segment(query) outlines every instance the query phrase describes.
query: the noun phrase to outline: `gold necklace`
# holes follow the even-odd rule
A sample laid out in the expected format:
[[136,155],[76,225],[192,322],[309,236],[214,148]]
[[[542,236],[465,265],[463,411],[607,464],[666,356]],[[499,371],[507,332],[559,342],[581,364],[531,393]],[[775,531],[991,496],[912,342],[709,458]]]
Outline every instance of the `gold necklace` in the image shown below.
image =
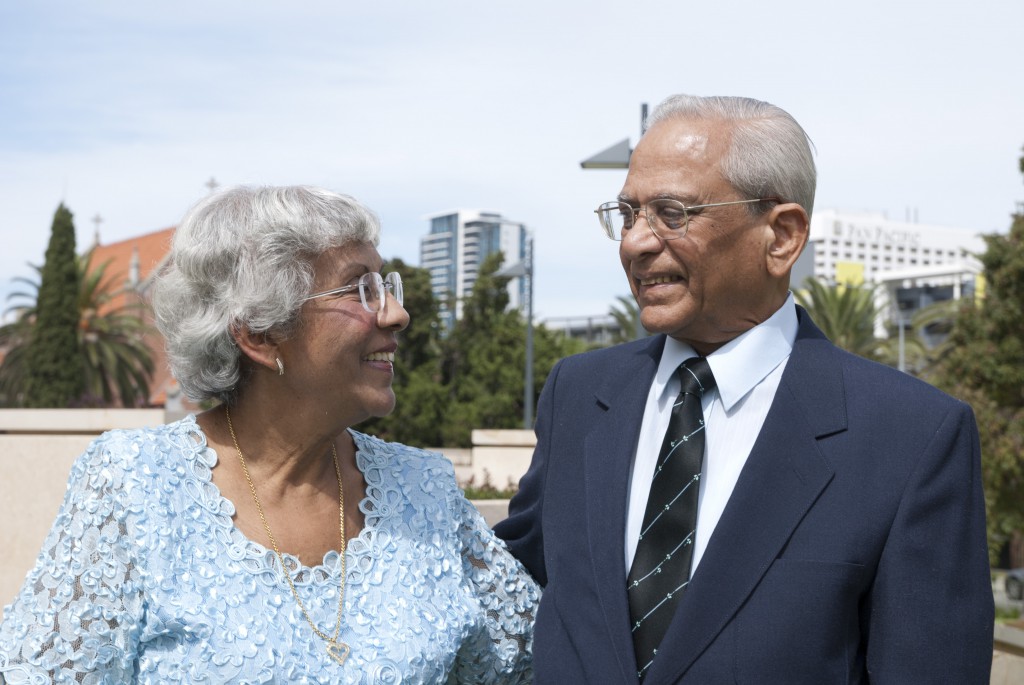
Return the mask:
[[342,666],[350,653],[350,647],[338,639],[342,623],[346,574],[346,539],[344,527],[344,497],[343,484],[337,454],[336,447],[332,441],[332,453],[339,489],[340,553],[341,564],[340,591],[337,621],[333,637],[323,632],[315,625],[298,594],[275,538],[269,526],[235,434],[232,423],[229,408],[225,404],[225,413],[230,434],[259,515],[266,533],[280,562],[283,574],[296,601],[305,619],[315,634],[327,643],[326,654]]

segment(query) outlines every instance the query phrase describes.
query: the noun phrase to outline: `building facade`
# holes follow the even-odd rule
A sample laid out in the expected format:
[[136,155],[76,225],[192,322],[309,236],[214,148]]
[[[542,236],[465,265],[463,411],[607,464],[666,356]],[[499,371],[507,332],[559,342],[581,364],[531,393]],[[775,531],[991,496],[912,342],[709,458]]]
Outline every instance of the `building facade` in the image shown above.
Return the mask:
[[880,319],[876,324],[876,332],[883,333],[886,324],[905,324],[917,310],[935,302],[981,294],[983,285],[980,281],[981,266],[975,255],[984,252],[986,244],[979,234],[967,229],[889,220],[880,213],[843,212],[826,209],[815,211],[811,221],[810,240],[802,258],[807,268],[794,270],[792,286],[797,289],[808,274],[828,283],[859,285],[863,283],[880,284]]
[[[557,332],[571,339],[579,340],[589,345],[600,346],[608,346],[614,344],[622,339],[622,332],[619,322],[612,316],[606,315],[584,316],[555,317],[544,319],[542,325],[550,331]],[[636,335],[631,330],[630,335]]]
[[847,282],[851,280],[876,283],[881,272],[926,270],[930,267],[944,267],[965,266],[973,260],[972,254],[985,251],[985,243],[977,233],[966,229],[893,221],[878,213],[841,212],[827,209],[815,211],[811,221],[810,242],[807,249],[813,252],[813,273],[817,278],[831,282]]
[[[461,318],[463,298],[470,294],[478,276],[480,266],[489,255],[501,251],[504,255],[504,266],[508,267],[526,259],[528,232],[525,225],[506,219],[499,212],[461,209],[428,216],[431,232],[420,241],[420,266],[430,272],[433,295],[438,303],[442,322],[449,331],[457,319]],[[524,307],[526,299],[526,286],[524,277],[511,279],[508,287],[511,307]]]

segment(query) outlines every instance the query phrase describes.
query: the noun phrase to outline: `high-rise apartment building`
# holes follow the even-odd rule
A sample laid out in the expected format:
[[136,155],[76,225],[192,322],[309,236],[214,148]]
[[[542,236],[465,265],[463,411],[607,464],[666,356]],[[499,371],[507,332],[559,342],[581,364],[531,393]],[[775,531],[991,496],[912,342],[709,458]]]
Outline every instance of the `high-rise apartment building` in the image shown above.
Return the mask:
[[[420,241],[420,266],[430,272],[433,295],[440,305],[441,318],[446,329],[450,329],[462,313],[462,299],[471,292],[478,275],[480,266],[490,254],[500,251],[504,254],[504,266],[510,266],[525,259],[528,233],[525,225],[505,219],[499,212],[461,209],[428,216],[431,232]],[[508,287],[511,307],[522,307],[525,301],[525,287],[524,278],[511,279]],[[454,297],[454,308],[451,301]]]

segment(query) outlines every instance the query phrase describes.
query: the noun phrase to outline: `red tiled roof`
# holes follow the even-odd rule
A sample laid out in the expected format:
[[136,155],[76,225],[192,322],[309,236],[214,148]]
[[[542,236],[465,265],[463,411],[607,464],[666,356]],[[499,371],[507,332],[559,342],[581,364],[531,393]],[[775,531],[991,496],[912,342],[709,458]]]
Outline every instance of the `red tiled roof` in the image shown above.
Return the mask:
[[[89,266],[89,272],[107,262],[104,282],[108,282],[116,293],[105,306],[105,310],[120,308],[129,303],[129,298],[140,298],[148,303],[148,287],[165,260],[169,252],[175,228],[171,227],[109,244],[94,246]],[[154,406],[165,405],[168,390],[176,384],[167,366],[163,337],[154,329],[146,338],[146,344],[150,349],[155,371],[150,384],[149,405]],[[146,308],[145,318],[148,324],[153,325],[152,311]],[[137,273],[133,273],[133,263],[137,264]]]
[[[106,245],[96,245],[93,249],[90,265],[90,271],[109,261],[104,277],[116,287],[137,286],[126,290],[136,289],[147,282],[160,266],[168,254],[175,228],[171,227]],[[126,305],[125,293],[120,293],[108,304],[112,309]],[[138,269],[135,284],[129,282],[132,276],[132,262],[137,259]]]

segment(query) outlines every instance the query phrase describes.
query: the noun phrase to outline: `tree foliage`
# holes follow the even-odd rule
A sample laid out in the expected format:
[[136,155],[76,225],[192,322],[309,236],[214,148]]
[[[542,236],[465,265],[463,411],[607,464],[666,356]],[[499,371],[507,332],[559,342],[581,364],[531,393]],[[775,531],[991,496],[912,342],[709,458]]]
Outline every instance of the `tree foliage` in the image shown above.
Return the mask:
[[[82,365],[83,391],[73,403],[77,406],[139,406],[147,402],[154,365],[145,337],[153,329],[144,321],[144,304],[137,302],[114,306],[115,298],[126,292],[115,283],[116,277],[107,275],[108,262],[92,267],[92,251],[76,258],[78,289],[76,306],[78,347]],[[19,302],[8,309],[16,315],[15,321],[0,328],[0,345],[8,350],[0,369],[0,404],[7,406],[22,406],[25,401],[27,378],[27,360],[38,318],[37,309],[41,284],[20,277],[19,282],[28,289],[13,293],[8,297]],[[33,267],[41,276],[44,269]]]
[[[1009,233],[985,236],[986,250],[979,258],[983,265],[984,293],[973,301],[965,301],[954,323],[947,352],[932,379],[940,387],[971,404],[977,416],[982,450],[982,467],[988,517],[989,547],[994,561],[999,550],[1015,532],[1024,529],[1024,210],[1014,214]],[[1020,169],[1024,172],[1023,156]]]
[[640,323],[640,310],[632,295],[621,295],[616,297],[616,303],[610,308],[609,313],[617,324],[618,330],[611,340],[613,344],[623,343],[636,339],[639,333],[643,335],[648,335]]
[[525,358],[525,324],[518,310],[509,310],[508,278],[495,276],[503,261],[502,253],[492,253],[482,264],[470,295],[463,300],[462,317],[457,321],[445,343],[442,366],[442,379],[447,391],[448,408],[442,430],[443,444],[466,446],[471,444],[471,431],[475,428],[512,428],[521,426],[523,411],[522,393]]
[[[380,436],[418,446],[470,446],[473,428],[520,428],[523,420],[526,323],[519,310],[508,308],[507,278],[495,276],[503,260],[499,252],[484,261],[471,294],[462,300],[463,314],[447,337],[442,337],[438,303],[433,298],[428,271],[395,260],[388,266],[402,273],[405,290],[405,306],[410,314],[410,326],[399,335],[399,351],[395,362],[397,407],[391,415],[364,423],[359,428]],[[562,357],[582,350],[584,345],[537,325],[534,329],[534,404],[553,364]]]
[[360,429],[386,439],[416,446],[441,446],[441,424],[444,418],[446,393],[441,386],[440,362],[440,322],[438,304],[433,298],[428,270],[405,264],[401,259],[393,259],[385,265],[384,271],[397,271],[402,275],[405,297],[404,305],[410,314],[410,325],[398,335],[399,347],[395,362],[395,380],[393,385],[397,400],[395,410],[387,417],[372,419],[362,424]]
[[72,213],[61,203],[55,213],[41,278],[36,308],[35,322],[31,332],[30,345],[24,356],[25,370],[25,406],[40,408],[57,408],[70,406],[81,398],[84,391],[84,374],[78,334],[78,297],[80,278],[75,251],[75,232]]

